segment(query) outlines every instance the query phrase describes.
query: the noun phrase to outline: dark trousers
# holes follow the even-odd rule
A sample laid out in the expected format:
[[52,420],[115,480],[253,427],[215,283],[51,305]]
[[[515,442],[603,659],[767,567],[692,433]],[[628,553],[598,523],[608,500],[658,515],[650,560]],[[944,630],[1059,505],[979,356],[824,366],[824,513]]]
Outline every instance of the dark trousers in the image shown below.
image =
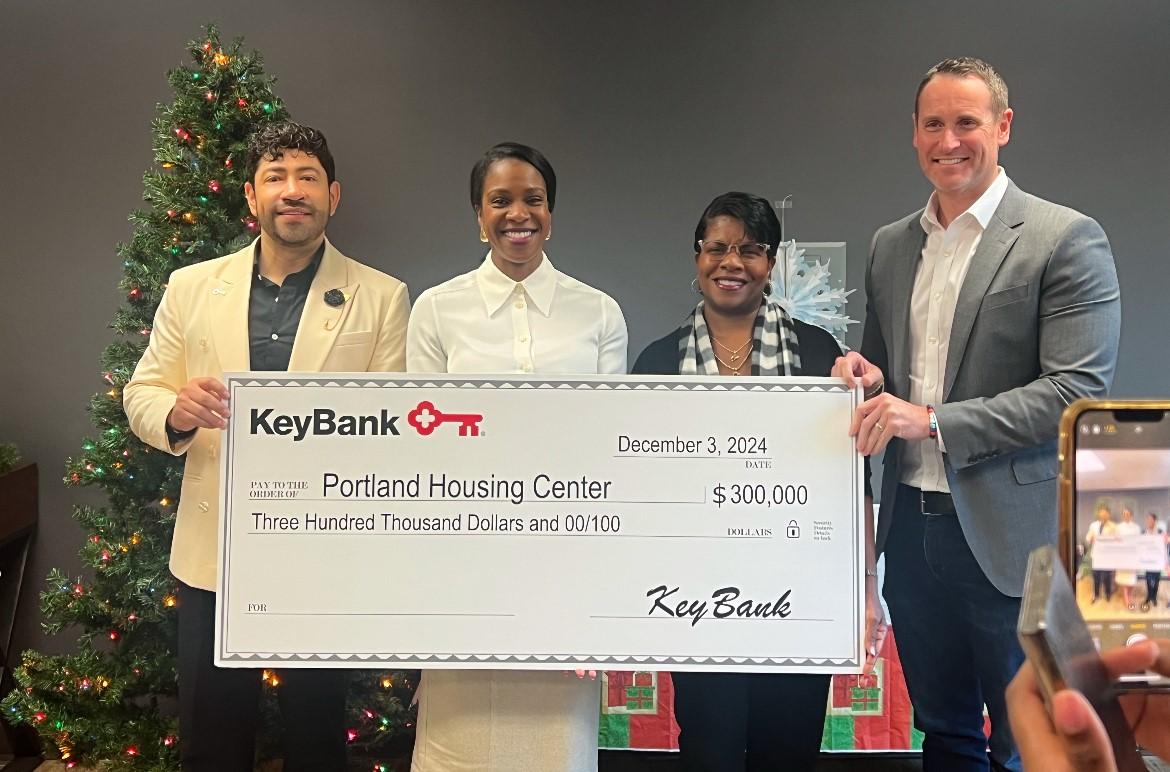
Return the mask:
[[1100,597],[1102,587],[1104,587],[1106,595],[1106,600],[1110,600],[1114,590],[1113,579],[1114,575],[1113,571],[1103,571],[1093,570],[1093,599],[1097,601]]
[[[913,707],[915,725],[924,732],[923,759],[925,772],[963,772],[993,769],[1021,770],[1020,760],[1011,736],[1005,701],[1005,689],[1024,660],[1016,635],[1020,599],[1003,595],[987,579],[970,550],[957,517],[950,515],[922,515],[917,490],[900,485],[890,514],[894,518],[885,547],[886,575],[884,590]],[[992,726],[990,744],[984,734],[983,706],[986,702]]]
[[[178,649],[181,765],[183,772],[253,772],[255,741],[259,717],[260,671],[253,669],[220,669],[213,665],[215,593],[179,584],[179,644]],[[347,680],[345,670],[282,669],[278,696],[283,726],[284,772],[343,772],[346,768],[346,732],[344,714]]]
[[672,672],[675,691],[675,715],[680,728],[679,747],[682,769],[688,772],[761,772],[776,770],[795,772],[814,770],[820,749],[831,677],[827,675]]
[[1152,606],[1156,606],[1159,587],[1161,582],[1161,572],[1151,572],[1147,571],[1145,574],[1145,579],[1147,590],[1147,597],[1146,602]]

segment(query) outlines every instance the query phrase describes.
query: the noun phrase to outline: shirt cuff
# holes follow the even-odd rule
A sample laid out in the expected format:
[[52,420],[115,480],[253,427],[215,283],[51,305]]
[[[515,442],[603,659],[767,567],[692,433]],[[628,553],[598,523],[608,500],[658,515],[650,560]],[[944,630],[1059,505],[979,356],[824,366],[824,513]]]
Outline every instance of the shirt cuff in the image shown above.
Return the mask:
[[174,429],[168,422],[165,427],[169,444],[172,448],[193,435],[198,430],[195,428],[185,431],[181,431]]

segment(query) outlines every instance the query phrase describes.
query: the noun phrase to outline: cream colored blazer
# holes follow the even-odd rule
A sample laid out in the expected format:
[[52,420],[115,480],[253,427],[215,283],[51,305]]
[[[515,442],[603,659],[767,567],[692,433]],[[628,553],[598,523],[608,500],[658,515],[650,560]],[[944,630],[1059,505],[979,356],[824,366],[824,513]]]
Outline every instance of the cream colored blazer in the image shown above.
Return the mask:
[[[177,456],[187,453],[169,566],[173,574],[188,585],[208,590],[216,590],[219,524],[219,430],[200,429],[191,437],[171,446],[164,424],[182,386],[194,377],[211,376],[222,380],[224,372],[249,370],[248,310],[255,241],[237,253],[177,270],[171,276],[155,317],[149,344],[124,392],[123,401],[132,431],[147,444]],[[405,339],[409,309],[408,290],[403,282],[342,255],[326,240],[324,255],[306,299],[291,355],[289,372],[402,371],[405,366]],[[341,289],[346,301],[339,307],[328,306],[323,297],[329,289]]]

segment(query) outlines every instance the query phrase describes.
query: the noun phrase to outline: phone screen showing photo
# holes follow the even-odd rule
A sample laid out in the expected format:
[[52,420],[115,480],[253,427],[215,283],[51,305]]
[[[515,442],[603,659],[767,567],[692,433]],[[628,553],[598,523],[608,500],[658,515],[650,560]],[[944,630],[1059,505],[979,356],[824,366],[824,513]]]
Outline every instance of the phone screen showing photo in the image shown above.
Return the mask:
[[1128,644],[1139,637],[1170,638],[1170,441],[1170,416],[1162,410],[1132,409],[1128,410],[1090,410],[1081,414],[1076,422],[1073,476],[1073,576],[1077,603],[1099,649]]

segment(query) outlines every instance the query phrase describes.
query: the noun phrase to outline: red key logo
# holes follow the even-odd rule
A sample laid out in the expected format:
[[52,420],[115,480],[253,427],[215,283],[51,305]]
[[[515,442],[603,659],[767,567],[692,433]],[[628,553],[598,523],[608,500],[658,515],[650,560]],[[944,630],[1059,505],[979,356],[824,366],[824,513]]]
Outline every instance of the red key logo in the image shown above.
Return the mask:
[[408,423],[417,430],[420,435],[426,436],[431,434],[442,423],[459,423],[459,436],[478,436],[480,432],[479,423],[483,420],[483,416],[479,414],[445,414],[438,411],[430,401],[422,401],[407,416]]

